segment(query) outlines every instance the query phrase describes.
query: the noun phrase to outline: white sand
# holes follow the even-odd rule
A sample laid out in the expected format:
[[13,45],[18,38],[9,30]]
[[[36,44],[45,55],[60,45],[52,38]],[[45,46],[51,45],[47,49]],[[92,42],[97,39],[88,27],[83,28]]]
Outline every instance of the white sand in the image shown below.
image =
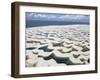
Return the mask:
[[82,65],[89,64],[90,58],[90,52],[89,47],[90,49],[89,40],[89,26],[87,25],[62,25],[57,26],[58,25],[54,26],[49,26],[35,27],[31,27],[26,29],[26,60],[26,67],[33,67],[50,66],[60,66],[77,65]]

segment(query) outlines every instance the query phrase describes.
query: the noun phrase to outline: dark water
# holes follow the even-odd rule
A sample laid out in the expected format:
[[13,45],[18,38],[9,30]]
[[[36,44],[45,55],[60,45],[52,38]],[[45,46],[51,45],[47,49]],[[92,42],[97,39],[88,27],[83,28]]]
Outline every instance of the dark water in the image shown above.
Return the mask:
[[40,47],[39,50],[43,50],[45,52],[49,52],[53,51],[53,49],[49,49],[48,46],[42,46],[44,47]]
[[44,57],[44,60],[47,60],[54,59],[58,64],[63,63],[67,65],[79,65],[81,64],[77,64],[73,63],[67,56],[66,58],[56,57],[54,53],[53,52],[50,56],[46,57]]
[[87,21],[78,21],[80,20],[73,21],[52,21],[38,20],[26,20],[26,27],[36,27],[41,26],[54,25],[68,25],[81,24],[89,24],[89,22]]
[[37,47],[28,47],[30,48],[26,48],[26,50],[32,50],[36,48]]

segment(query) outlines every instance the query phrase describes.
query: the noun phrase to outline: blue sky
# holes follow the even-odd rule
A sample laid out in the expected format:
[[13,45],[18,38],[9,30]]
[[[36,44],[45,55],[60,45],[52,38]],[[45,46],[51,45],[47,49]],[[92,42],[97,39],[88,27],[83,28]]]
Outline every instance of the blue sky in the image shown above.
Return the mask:
[[26,20],[42,20],[55,21],[73,21],[77,20],[81,21],[85,21],[89,22],[89,15],[75,14],[64,14],[52,13],[48,13],[34,12],[26,12]]
[[26,18],[26,27],[35,26],[33,27],[37,26],[41,26],[52,25],[68,25],[71,24],[69,25],[76,24],[89,24],[90,21],[89,20],[90,16],[89,15],[75,14],[64,14],[52,13],[48,13],[34,12],[26,12],[25,16]]

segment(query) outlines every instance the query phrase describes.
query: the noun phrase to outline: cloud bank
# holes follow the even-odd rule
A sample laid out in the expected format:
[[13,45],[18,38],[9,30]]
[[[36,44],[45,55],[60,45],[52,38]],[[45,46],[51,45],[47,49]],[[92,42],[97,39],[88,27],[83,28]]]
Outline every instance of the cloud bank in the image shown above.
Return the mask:
[[82,20],[89,21],[89,15],[75,14],[62,14],[50,13],[46,13],[32,12],[26,12],[26,20],[47,20],[52,21],[50,20],[55,21],[69,21],[67,20],[71,21],[75,20],[73,21],[78,20]]

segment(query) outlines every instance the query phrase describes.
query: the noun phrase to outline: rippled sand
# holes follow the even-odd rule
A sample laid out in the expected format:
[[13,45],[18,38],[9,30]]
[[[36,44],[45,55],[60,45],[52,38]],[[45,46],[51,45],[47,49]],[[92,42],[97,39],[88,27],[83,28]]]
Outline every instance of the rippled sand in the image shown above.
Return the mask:
[[26,67],[33,67],[50,66],[60,66],[77,65],[82,65],[89,64],[90,62],[90,48],[89,35],[90,37],[89,30],[89,25],[62,25],[57,26],[53,25],[55,26],[48,26],[36,27],[26,28],[26,59]]

